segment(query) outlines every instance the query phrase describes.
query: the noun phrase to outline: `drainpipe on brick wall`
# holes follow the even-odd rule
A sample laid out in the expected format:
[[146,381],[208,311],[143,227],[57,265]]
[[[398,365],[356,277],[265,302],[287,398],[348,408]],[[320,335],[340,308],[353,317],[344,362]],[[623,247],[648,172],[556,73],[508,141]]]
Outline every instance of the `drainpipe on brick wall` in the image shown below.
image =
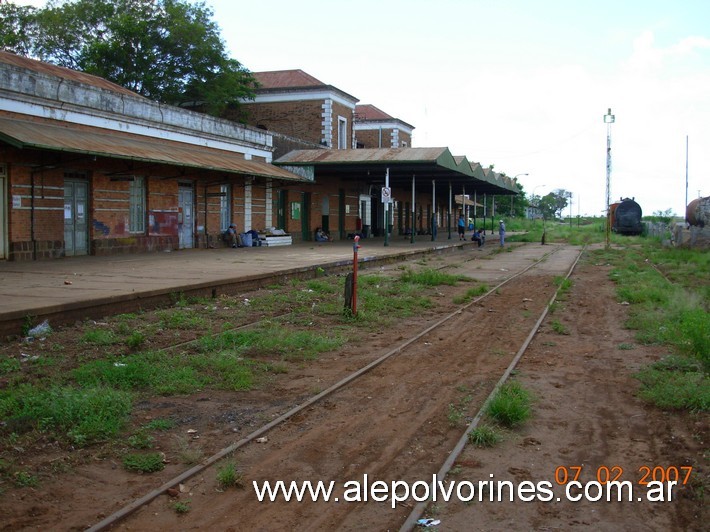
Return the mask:
[[208,183],[205,183],[204,188],[204,197],[205,209],[204,214],[205,218],[204,223],[204,227],[205,243],[204,245],[205,249],[209,249],[210,245],[209,244],[208,221]]
[[30,174],[31,176],[31,212],[30,225],[32,253],[32,260],[37,260],[37,255],[35,233],[35,170],[31,170]]

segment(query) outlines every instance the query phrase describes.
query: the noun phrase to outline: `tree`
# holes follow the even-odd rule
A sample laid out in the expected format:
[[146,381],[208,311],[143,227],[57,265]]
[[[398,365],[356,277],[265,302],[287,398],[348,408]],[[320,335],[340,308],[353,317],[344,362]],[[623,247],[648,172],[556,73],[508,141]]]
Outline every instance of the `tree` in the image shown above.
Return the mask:
[[102,77],[154,100],[173,105],[190,104],[202,107],[211,114],[219,114],[226,106],[238,106],[240,98],[253,98],[257,83],[251,73],[237,61],[228,57],[217,25],[212,19],[214,13],[203,1],[193,4],[183,0],[69,0],[63,2],[51,0],[45,8],[36,10],[13,8],[11,4],[0,5],[0,28],[12,31],[12,36],[3,36],[1,44],[19,53],[36,56],[42,60]]
[[519,192],[517,195],[499,195],[495,196],[496,216],[503,217],[511,216],[514,217],[525,217],[525,209],[529,203],[523,191],[523,186],[520,182],[515,182],[515,186]]
[[571,198],[571,193],[563,189],[558,189],[549,193],[540,199],[539,204],[539,208],[543,215],[543,217],[547,219],[560,217],[563,210],[567,207],[569,198]]
[[20,6],[10,3],[0,3],[0,48],[21,55],[30,55],[29,43],[34,39],[34,33],[35,27],[34,22],[35,8],[28,6]]

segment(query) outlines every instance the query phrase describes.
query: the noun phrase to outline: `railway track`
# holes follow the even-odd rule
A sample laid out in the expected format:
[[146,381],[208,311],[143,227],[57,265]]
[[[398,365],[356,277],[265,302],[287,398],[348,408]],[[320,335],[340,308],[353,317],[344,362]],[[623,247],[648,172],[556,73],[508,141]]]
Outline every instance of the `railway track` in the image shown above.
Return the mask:
[[[368,474],[381,479],[404,479],[431,478],[432,471],[443,479],[466,442],[467,433],[479,423],[485,404],[510,374],[543,320],[557,291],[552,278],[563,272],[550,267],[551,258],[558,253],[569,255],[562,263],[573,265],[564,271],[568,277],[581,254],[564,247],[556,247],[527,266],[514,271],[485,294],[460,307],[415,334],[409,334],[381,356],[254,431],[93,525],[89,530],[105,530],[125,520],[128,527],[140,529],[166,525],[150,510],[160,495],[198,475],[204,478],[214,464],[228,456],[238,456],[248,479],[302,479],[304,470],[319,478],[351,478]],[[426,505],[402,503],[393,510],[383,505],[313,505],[258,504],[250,487],[230,498],[195,495],[195,510],[174,524],[182,529],[188,521],[221,528],[232,519],[240,522],[240,528],[282,527],[293,528],[301,518],[308,521],[308,528],[358,528],[358,523],[372,522],[411,529]],[[452,404],[466,410],[465,418],[470,421],[462,435],[462,426],[453,427],[446,418]],[[269,445],[251,444],[266,435]],[[401,418],[412,419],[402,428]],[[461,269],[472,267],[464,260]],[[534,297],[519,297],[527,292]]]

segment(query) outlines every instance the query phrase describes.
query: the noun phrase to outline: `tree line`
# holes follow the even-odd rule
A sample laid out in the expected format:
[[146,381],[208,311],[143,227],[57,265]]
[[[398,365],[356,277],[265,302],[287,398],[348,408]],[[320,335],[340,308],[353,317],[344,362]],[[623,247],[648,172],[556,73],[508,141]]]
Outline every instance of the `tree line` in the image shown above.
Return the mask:
[[192,3],[181,0],[52,0],[43,8],[21,6],[8,2],[0,3],[0,47],[5,50],[104,78],[152,100],[172,105],[194,107],[218,116],[228,107],[238,108],[240,98],[253,99],[258,84],[250,71],[238,61],[229,57],[212,9],[203,2]]

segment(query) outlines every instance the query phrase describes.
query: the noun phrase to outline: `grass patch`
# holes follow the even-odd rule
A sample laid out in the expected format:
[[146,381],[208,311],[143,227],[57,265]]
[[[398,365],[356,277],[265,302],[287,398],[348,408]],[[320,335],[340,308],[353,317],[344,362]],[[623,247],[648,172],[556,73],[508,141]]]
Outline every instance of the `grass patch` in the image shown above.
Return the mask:
[[167,329],[181,329],[185,330],[196,329],[204,329],[207,325],[207,320],[194,310],[186,308],[179,308],[157,312],[160,319],[160,327]]
[[105,329],[93,329],[95,330],[86,331],[79,341],[85,343],[102,346],[112,345],[120,341],[118,338],[111,330]]
[[19,487],[37,487],[39,484],[39,479],[34,475],[27,471],[16,471],[12,477],[14,483]]
[[468,277],[461,275],[454,275],[445,273],[437,270],[427,269],[417,272],[408,269],[400,275],[400,280],[405,283],[409,283],[433,287],[435,286],[444,285],[454,286],[461,281],[470,281]]
[[685,409],[693,411],[706,411],[710,409],[710,379],[699,361],[687,357],[675,355],[667,357],[643,369],[634,376],[642,383],[639,393],[640,397],[661,408],[668,409]]
[[473,288],[469,288],[464,295],[457,296],[452,300],[456,304],[462,304],[484,294],[488,292],[489,289],[487,284],[482,284]]
[[314,359],[322,352],[333,350],[341,346],[346,341],[343,337],[336,335],[328,335],[311,331],[294,330],[274,324],[267,324],[264,328],[235,331],[229,331],[210,337],[204,337],[198,346],[202,352],[219,351],[232,351],[239,354],[257,356],[272,355],[281,356],[284,360],[299,359]]
[[172,507],[175,512],[179,514],[185,514],[189,512],[191,508],[190,505],[191,501],[189,499],[185,501],[176,501],[172,503]]
[[672,349],[674,355],[641,370],[636,376],[642,385],[638,395],[663,409],[708,410],[708,375],[710,371],[710,284],[710,254],[701,250],[666,248],[659,246],[657,241],[639,238],[628,240],[626,246],[599,253],[590,254],[614,265],[609,277],[617,284],[617,299],[629,303],[629,317],[625,326],[635,331],[635,338],[638,343],[646,345],[665,345]]
[[9,374],[21,370],[21,365],[20,361],[14,358],[4,358],[0,360],[0,376]]
[[565,326],[557,320],[553,320],[551,323],[551,328],[557,333],[563,335],[567,335],[570,333],[569,332]]
[[123,465],[125,469],[142,473],[151,473],[161,471],[164,467],[163,456],[159,453],[146,453],[144,454],[132,453],[125,456],[123,460]]
[[502,437],[498,431],[493,427],[482,425],[472,430],[468,435],[468,440],[470,444],[480,448],[485,448],[492,447],[501,441]]
[[131,395],[123,391],[102,387],[93,387],[82,389],[71,387],[55,387],[45,390],[28,384],[2,393],[0,397],[0,417],[12,422],[20,422],[33,429],[79,446],[83,446],[116,436],[126,423],[131,410],[132,401]]
[[235,463],[230,461],[219,468],[217,472],[216,479],[218,484],[221,489],[226,489],[232,487],[243,487],[243,477],[242,473],[238,471]]
[[193,465],[198,463],[202,460],[204,453],[202,449],[198,447],[192,447],[188,439],[183,436],[177,436],[175,440],[174,450],[180,462],[189,465]]
[[148,434],[144,431],[140,431],[135,434],[130,436],[128,439],[128,445],[135,449],[152,449],[155,443],[155,438]]
[[506,427],[513,427],[521,424],[527,420],[531,414],[531,397],[528,391],[523,388],[518,382],[512,381],[503,385],[489,403],[486,412],[493,419]]
[[175,427],[176,425],[175,421],[168,419],[161,418],[152,420],[142,427],[147,430],[167,431]]

